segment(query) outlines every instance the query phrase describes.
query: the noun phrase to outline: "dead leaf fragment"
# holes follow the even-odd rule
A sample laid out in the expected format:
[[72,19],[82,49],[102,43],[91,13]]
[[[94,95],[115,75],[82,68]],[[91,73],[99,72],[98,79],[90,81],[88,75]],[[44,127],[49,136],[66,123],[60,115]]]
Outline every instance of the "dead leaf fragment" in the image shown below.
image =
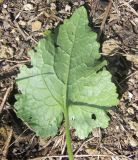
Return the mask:
[[0,48],[0,58],[8,58],[9,56],[13,56],[13,49],[4,45],[1,45]]
[[109,22],[107,23],[111,23],[113,21],[118,19],[118,15],[115,13],[111,13],[110,16]]
[[127,54],[129,55],[125,55],[127,60],[133,62],[134,64],[138,64],[138,55],[131,55]]
[[91,155],[94,154],[98,154],[98,150],[94,148],[87,148],[85,149],[86,153]]
[[113,39],[109,39],[109,40],[104,41],[102,48],[102,53],[105,55],[111,54],[113,50],[117,49],[118,47],[119,49],[119,42],[118,41]]
[[138,137],[138,123],[131,121],[129,121],[128,124],[129,124],[131,129],[135,131],[136,136]]
[[41,29],[42,23],[39,21],[34,21],[36,22],[32,22],[32,32],[37,31]]

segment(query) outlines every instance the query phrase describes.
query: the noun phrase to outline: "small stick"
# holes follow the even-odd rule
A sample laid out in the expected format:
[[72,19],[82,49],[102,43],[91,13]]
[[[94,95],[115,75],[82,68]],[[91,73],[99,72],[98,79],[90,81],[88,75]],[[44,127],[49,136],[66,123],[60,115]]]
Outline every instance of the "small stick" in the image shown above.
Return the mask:
[[[62,148],[61,155],[63,155],[65,151],[66,147],[65,136],[65,132],[63,135],[62,141],[62,145],[63,147]],[[62,160],[62,157],[60,157],[59,160]]]
[[30,59],[26,60],[19,61],[17,60],[10,60],[6,59],[8,60],[4,60],[8,62],[20,64],[30,62]]
[[112,1],[110,0],[110,1],[106,10],[105,13],[102,23],[100,27],[100,31],[99,36],[100,37],[104,27],[105,23],[107,19],[107,17],[109,13],[112,3]]
[[137,73],[138,71],[136,71],[134,72],[129,75],[119,83],[119,85],[123,83],[123,82]]
[[11,88],[12,87],[9,87],[6,92],[3,99],[1,104],[0,105],[0,113],[1,113],[4,107],[4,105],[10,92]]
[[83,142],[75,153],[74,155],[77,155],[81,149],[82,149],[84,145],[94,139],[94,137],[91,138],[87,140],[88,141]]
[[17,137],[15,141],[14,141],[8,146],[10,147],[17,142],[18,142],[18,141],[23,134],[28,130],[28,128],[26,129]]
[[19,26],[17,22],[15,20],[14,23],[17,28],[19,32],[23,37],[25,40],[26,42],[28,40],[28,36],[27,38],[26,36]]
[[26,23],[31,24],[32,21],[33,23],[33,21],[38,19],[40,16],[44,14],[44,11],[43,11],[40,13],[35,17],[31,19]]
[[109,153],[113,155],[115,155],[115,154],[105,147],[103,146],[99,146],[104,149]]
[[[66,143],[65,143],[62,150],[61,154],[62,156],[65,151],[66,145]],[[59,160],[62,160],[63,157],[60,157]]]
[[[111,157],[122,158],[126,158],[126,160],[132,160],[130,158],[123,155],[114,155],[102,154],[104,155],[98,154],[94,154],[90,155],[74,155],[75,158],[79,158],[92,157],[109,157],[113,158]],[[28,160],[44,160],[54,158],[60,158],[60,157],[64,158],[68,158],[68,155],[63,155],[65,156],[49,156],[34,158]]]
[[7,140],[6,140],[3,152],[2,160],[5,160],[7,156],[8,151],[10,142],[13,134],[13,129],[11,128],[9,132],[9,134]]

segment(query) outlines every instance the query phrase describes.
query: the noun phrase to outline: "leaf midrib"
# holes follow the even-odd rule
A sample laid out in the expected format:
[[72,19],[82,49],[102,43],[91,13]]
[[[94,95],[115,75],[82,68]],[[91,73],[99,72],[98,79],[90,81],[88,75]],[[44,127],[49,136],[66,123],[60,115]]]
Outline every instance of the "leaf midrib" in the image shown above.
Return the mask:
[[70,54],[71,53],[70,55],[69,64],[67,78],[66,87],[65,92],[66,90],[66,97],[65,95],[66,98],[64,103],[64,107],[68,107],[69,103],[68,105],[68,88],[69,82],[70,72],[70,68],[71,62],[72,52],[74,48],[76,37],[76,33],[78,26],[80,18],[80,13],[79,15],[78,22],[76,26],[74,27],[76,27],[75,32],[73,43],[71,50]]

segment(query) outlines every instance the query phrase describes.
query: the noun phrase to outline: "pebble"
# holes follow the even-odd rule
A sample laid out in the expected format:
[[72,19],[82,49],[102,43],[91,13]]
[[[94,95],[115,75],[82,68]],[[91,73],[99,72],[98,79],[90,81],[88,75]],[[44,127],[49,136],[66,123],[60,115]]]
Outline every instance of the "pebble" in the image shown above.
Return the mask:
[[29,4],[26,4],[23,6],[24,10],[29,11],[33,9],[33,5],[28,3]]

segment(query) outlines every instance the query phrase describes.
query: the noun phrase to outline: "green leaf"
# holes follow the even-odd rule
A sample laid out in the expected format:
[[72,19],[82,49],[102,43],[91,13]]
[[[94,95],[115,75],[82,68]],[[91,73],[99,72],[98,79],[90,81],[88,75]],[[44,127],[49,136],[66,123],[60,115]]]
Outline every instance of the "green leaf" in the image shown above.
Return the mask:
[[70,122],[71,126],[72,126],[76,129],[76,133],[78,137],[82,139],[86,138],[93,128],[102,127],[102,128],[106,128],[108,125],[109,118],[106,113],[102,110],[98,108],[92,108],[87,106],[77,105],[72,105],[71,107],[70,105],[69,112]]
[[106,61],[101,61],[101,57],[99,53],[99,45],[96,40],[97,36],[96,33],[92,32],[88,24],[88,19],[86,10],[84,7],[80,7],[69,20],[65,20],[63,25],[56,29],[54,33],[50,33],[47,37],[40,40],[35,50],[30,51],[29,54],[31,58],[32,68],[28,68],[25,66],[20,67],[20,73],[17,78],[17,83],[22,94],[17,96],[17,101],[15,105],[17,111],[17,115],[30,125],[38,135],[45,136],[52,136],[56,134],[63,119],[64,111],[68,108],[71,127],[76,129],[76,134],[81,138],[86,138],[93,128],[100,127],[107,128],[109,119],[104,110],[118,103],[117,94],[115,85],[111,81],[111,74],[105,69]]

